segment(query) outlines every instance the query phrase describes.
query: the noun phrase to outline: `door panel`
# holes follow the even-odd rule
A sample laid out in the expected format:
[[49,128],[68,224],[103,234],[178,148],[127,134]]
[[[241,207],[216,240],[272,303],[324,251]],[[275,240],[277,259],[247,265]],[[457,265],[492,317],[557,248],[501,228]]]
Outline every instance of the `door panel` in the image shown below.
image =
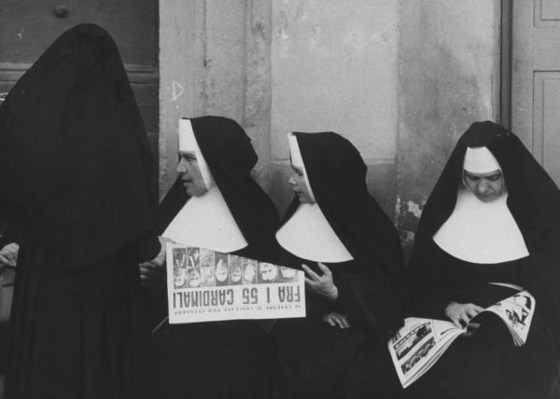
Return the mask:
[[64,1],[44,0],[2,0],[0,7],[0,96],[5,96],[19,78],[60,34],[72,26],[83,22],[96,23],[108,31],[116,41],[132,85],[148,134],[153,152],[156,157],[158,153],[158,70],[157,66],[158,46],[158,0],[68,0]]
[[560,185],[560,0],[524,0],[522,1],[513,1],[512,58],[512,130],[519,135],[532,153],[548,172],[558,185]]

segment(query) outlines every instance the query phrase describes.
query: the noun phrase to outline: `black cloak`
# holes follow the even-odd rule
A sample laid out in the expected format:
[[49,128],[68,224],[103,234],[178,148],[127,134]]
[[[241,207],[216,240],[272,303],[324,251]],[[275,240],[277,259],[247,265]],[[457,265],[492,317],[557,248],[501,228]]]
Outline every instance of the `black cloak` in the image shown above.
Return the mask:
[[[166,325],[156,332],[152,339],[151,357],[155,366],[146,378],[157,378],[151,392],[154,396],[169,397],[201,396],[212,397],[269,397],[272,393],[272,373],[275,359],[273,343],[255,323],[243,321],[222,322]],[[245,131],[232,119],[215,116],[206,116],[190,119],[195,137],[212,175],[248,245],[234,254],[267,262],[277,263],[280,250],[274,236],[279,224],[277,211],[271,199],[253,179],[250,173],[258,158]],[[158,230],[161,235],[190,197],[178,178],[158,208]],[[158,303],[154,320],[160,321],[167,312],[167,296],[165,283],[151,288],[153,301]],[[269,328],[268,324],[258,323],[264,328]],[[189,376],[189,383],[185,384],[185,376]]]
[[156,256],[158,247],[149,236],[155,225],[155,170],[141,118],[116,45],[108,33],[96,25],[84,24],[70,29],[61,35],[15,85],[0,108],[0,218],[17,230],[20,247],[12,310],[11,353],[6,391],[9,397],[136,397],[136,348],[138,281],[138,261]]
[[[329,326],[319,318],[327,310],[323,307],[325,300],[307,292],[307,319],[282,320],[277,323],[276,331],[279,341],[279,351],[291,395],[328,395],[348,397],[395,397],[399,396],[395,372],[391,367],[387,347],[388,340],[402,324],[403,319],[401,302],[403,262],[400,240],[394,225],[367,191],[366,178],[367,168],[359,152],[348,140],[333,132],[313,133],[299,133],[295,132],[308,179],[316,201],[331,227],[354,259],[348,262],[327,264],[340,294],[334,310],[347,315],[351,328],[343,330]],[[302,263],[310,263],[285,252],[283,262],[290,266],[300,269]],[[296,196],[282,221],[287,222],[301,204]]]
[[424,258],[423,252],[428,246],[434,235],[453,212],[457,197],[457,192],[463,178],[463,162],[467,147],[487,147],[496,158],[501,167],[508,193],[507,205],[521,232],[533,261],[533,268],[523,276],[525,286],[535,297],[538,303],[545,311],[545,316],[556,332],[560,332],[560,298],[556,293],[560,283],[560,228],[560,191],[551,178],[528,151],[516,135],[493,122],[475,122],[460,138],[424,208],[416,235],[416,240],[411,260],[412,275],[414,280],[422,273],[420,261]]
[[153,228],[156,202],[154,164],[144,127],[125,71],[114,41],[106,32],[97,26],[84,24],[75,27],[62,34],[19,80],[6,98],[0,110],[0,218],[19,230],[45,238],[56,248],[72,268],[84,266],[109,254]]

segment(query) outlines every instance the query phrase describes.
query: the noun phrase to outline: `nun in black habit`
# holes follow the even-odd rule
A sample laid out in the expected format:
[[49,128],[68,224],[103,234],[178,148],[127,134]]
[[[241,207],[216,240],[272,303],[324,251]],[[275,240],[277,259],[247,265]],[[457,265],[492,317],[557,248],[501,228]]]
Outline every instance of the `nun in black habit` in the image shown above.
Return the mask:
[[142,121],[116,45],[107,32],[95,25],[84,24],[72,28],[61,35],[15,85],[0,108],[0,217],[18,231],[21,246],[16,273],[12,313],[11,352],[8,368],[6,394],[7,398],[120,398],[137,397],[136,339],[139,284],[138,261],[155,257],[159,249],[150,234],[155,225],[156,198],[154,165]]
[[[418,228],[409,274],[409,315],[450,320],[457,325],[469,325],[470,332],[459,338],[433,367],[407,390],[410,397],[461,398],[547,398],[556,369],[555,351],[560,319],[560,298],[557,293],[560,282],[560,193],[556,185],[514,134],[493,122],[475,122],[461,137],[426,204]],[[505,325],[497,316],[485,314],[475,317],[484,308],[523,289],[528,290],[536,299],[535,312],[525,346],[514,347],[512,338]]]
[[293,173],[290,180],[296,195],[276,236],[279,243],[285,250],[283,264],[306,271],[306,319],[287,319],[276,322],[275,331],[278,338],[280,363],[283,369],[283,395],[289,397],[367,397],[394,398],[400,395],[400,387],[388,355],[387,341],[402,324],[401,291],[401,279],[403,268],[402,250],[398,234],[391,221],[367,191],[366,180],[367,168],[358,151],[348,140],[333,132],[319,133],[293,133],[288,136]]
[[[179,121],[179,152],[180,160],[177,170],[180,176],[160,205],[158,227],[164,239],[196,247],[200,247],[277,264],[279,249],[274,237],[279,221],[275,206],[267,195],[252,178],[251,171],[257,161],[257,156],[246,133],[235,121],[224,117],[207,116]],[[153,334],[150,352],[153,394],[162,397],[270,397],[272,393],[272,382],[274,362],[274,345],[269,336],[253,320],[175,325],[165,323]],[[167,296],[164,280],[150,288],[159,309],[157,320],[167,315]],[[143,264],[144,274],[148,278],[148,269],[154,270],[161,266]]]

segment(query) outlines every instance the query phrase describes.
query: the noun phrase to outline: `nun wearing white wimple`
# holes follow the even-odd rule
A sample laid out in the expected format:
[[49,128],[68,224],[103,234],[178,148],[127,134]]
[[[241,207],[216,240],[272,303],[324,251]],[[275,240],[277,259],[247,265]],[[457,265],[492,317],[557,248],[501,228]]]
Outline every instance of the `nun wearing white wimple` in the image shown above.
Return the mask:
[[[277,211],[271,200],[250,175],[257,161],[257,156],[245,131],[232,119],[214,116],[207,116],[191,119],[184,118],[179,121],[179,162],[177,169],[179,177],[158,208],[158,232],[164,239],[194,247],[198,247],[273,263],[277,262],[277,246],[274,236],[278,223]],[[274,365],[274,343],[254,321],[234,321],[171,325],[165,322],[152,334],[147,357],[150,385],[149,397],[228,397],[269,397],[272,393],[272,381]],[[146,289],[153,299],[156,314],[153,318],[156,325],[167,313],[166,279],[160,280]],[[216,255],[216,267],[188,274],[189,284],[212,280],[218,285],[228,279],[227,268],[223,268]],[[145,285],[151,285],[154,279],[163,269],[161,252],[158,260],[141,264],[141,276]]]
[[[425,206],[419,225],[408,275],[408,315],[449,320],[458,326],[468,326],[468,332],[455,341],[434,367],[406,390],[407,396],[414,398],[548,398],[555,370],[553,334],[558,330],[559,311],[557,289],[560,283],[559,254],[560,192],[550,178],[514,134],[491,121],[474,123],[461,137]],[[523,289],[527,289],[536,299],[535,312],[525,346],[514,347],[512,338],[504,323],[496,316],[486,313],[476,316],[486,307]]]
[[293,173],[290,179],[295,197],[284,218],[284,224],[275,236],[284,250],[283,265],[305,270],[306,276],[306,294],[307,316],[303,319],[290,319],[278,321],[275,330],[279,344],[279,355],[283,373],[282,394],[286,397],[298,397],[397,398],[401,389],[388,357],[387,340],[402,325],[401,282],[403,262],[399,237],[392,222],[368,192],[365,179],[367,168],[358,150],[346,139],[336,132],[318,133],[293,133],[288,136]]

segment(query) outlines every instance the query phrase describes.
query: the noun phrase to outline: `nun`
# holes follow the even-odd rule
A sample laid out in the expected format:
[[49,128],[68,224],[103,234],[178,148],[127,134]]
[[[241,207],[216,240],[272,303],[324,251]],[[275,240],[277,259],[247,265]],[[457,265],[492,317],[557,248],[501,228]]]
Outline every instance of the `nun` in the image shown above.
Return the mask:
[[140,293],[138,262],[155,256],[158,252],[157,238],[152,232],[155,226],[156,198],[155,167],[139,111],[116,45],[108,33],[96,25],[84,24],[73,27],[62,34],[18,81],[0,107],[0,217],[18,232],[19,253],[13,301],[6,392],[7,398],[138,398],[138,341]]
[[[276,208],[268,196],[252,178],[251,172],[257,161],[257,156],[245,131],[232,119],[214,116],[179,120],[179,162],[177,169],[179,177],[159,207],[158,226],[163,241],[168,240],[182,244],[274,263],[278,260],[279,249],[274,236],[279,224]],[[175,325],[170,325],[166,322],[157,329],[152,337],[150,361],[153,394],[160,397],[266,397],[271,395],[274,364],[274,343],[265,331],[268,326],[251,321],[230,321]],[[154,275],[161,275],[164,256],[161,252],[153,261],[140,265],[144,282],[152,281]],[[165,318],[167,299],[165,281],[161,280],[150,289],[159,296],[155,299],[160,305],[159,319]],[[217,285],[220,273],[217,267],[214,273]]]
[[306,272],[306,318],[281,320],[275,325],[283,381],[284,395],[290,397],[399,397],[399,386],[388,356],[387,341],[402,324],[401,281],[403,262],[400,240],[394,225],[368,192],[366,184],[367,168],[359,152],[348,140],[333,132],[318,133],[291,133],[288,137],[292,169],[290,180],[295,196],[276,235],[277,240],[284,250],[283,264]]
[[[490,121],[474,123],[459,140],[426,204],[419,224],[408,277],[409,294],[407,303],[409,315],[449,320],[458,326],[468,327],[467,332],[459,338],[433,367],[407,390],[410,397],[481,398],[547,398],[555,372],[554,351],[560,317],[560,297],[556,294],[560,283],[560,193],[556,185],[513,133]],[[536,299],[536,307],[526,343],[520,347],[514,347],[512,338],[505,325],[497,316],[486,313],[477,316],[483,309],[522,290],[527,289]]]

